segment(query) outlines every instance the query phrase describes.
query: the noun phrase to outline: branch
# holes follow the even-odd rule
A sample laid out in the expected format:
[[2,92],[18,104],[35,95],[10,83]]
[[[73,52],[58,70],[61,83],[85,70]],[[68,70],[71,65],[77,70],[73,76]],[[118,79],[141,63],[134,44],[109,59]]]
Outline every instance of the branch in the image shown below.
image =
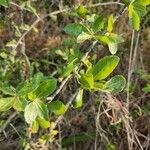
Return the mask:
[[[67,8],[69,9],[58,10],[45,15],[41,17],[38,17],[37,20],[35,20],[28,30],[25,32],[23,34],[18,41],[14,49],[14,51],[15,51],[23,39],[32,29],[33,28],[40,22],[44,20],[42,19],[44,19],[49,16],[55,15],[59,15],[58,14],[66,12],[72,10],[72,8]],[[98,3],[87,6],[84,6],[88,8],[93,7],[103,6],[110,5],[119,5],[124,6],[124,4],[123,3],[115,2],[108,2],[104,3]]]

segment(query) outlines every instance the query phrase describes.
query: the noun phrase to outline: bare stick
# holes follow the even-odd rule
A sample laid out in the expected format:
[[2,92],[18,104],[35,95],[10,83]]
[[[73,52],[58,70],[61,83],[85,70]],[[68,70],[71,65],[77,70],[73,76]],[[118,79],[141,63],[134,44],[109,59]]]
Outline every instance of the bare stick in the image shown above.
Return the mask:
[[14,112],[6,121],[0,129],[0,133],[3,132],[8,125],[11,121],[17,114],[17,112]]

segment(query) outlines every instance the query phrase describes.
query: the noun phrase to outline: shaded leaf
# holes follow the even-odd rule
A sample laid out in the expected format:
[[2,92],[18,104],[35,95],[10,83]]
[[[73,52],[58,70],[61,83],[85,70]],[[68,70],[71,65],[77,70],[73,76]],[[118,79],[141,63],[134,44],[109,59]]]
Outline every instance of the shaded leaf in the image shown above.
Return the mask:
[[81,86],[85,89],[91,89],[93,87],[94,83],[94,79],[92,74],[90,73],[84,73],[86,74],[82,74],[80,79],[79,79]]
[[99,16],[97,17],[96,17],[95,21],[94,19],[93,30],[95,32],[97,32],[104,28],[104,24],[105,24],[103,16]]
[[87,40],[92,38],[93,36],[87,33],[83,32],[82,33],[78,35],[77,39],[77,43],[82,43]]
[[73,23],[68,25],[64,28],[64,30],[65,32],[70,35],[75,36],[77,37],[78,35],[87,30],[86,29],[82,24],[77,23]]
[[61,101],[57,100],[56,101],[52,101],[48,106],[49,109],[57,115],[63,115],[65,113],[66,109],[66,107]]
[[126,81],[124,77],[120,75],[117,75],[113,77],[108,81],[106,83],[104,89],[112,93],[118,93],[122,91],[125,87],[126,83]]

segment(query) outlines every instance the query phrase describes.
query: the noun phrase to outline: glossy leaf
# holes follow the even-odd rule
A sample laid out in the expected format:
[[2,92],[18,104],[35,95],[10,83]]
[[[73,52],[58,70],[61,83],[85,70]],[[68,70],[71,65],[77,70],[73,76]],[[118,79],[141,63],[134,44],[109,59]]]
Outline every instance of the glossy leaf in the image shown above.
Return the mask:
[[93,65],[93,75],[95,80],[101,80],[107,78],[114,69],[115,69],[119,62],[119,57],[115,56],[107,56],[103,58],[98,61],[94,67]]
[[49,109],[57,115],[63,115],[65,113],[66,109],[66,107],[61,101],[57,100],[56,101],[52,101],[48,106]]
[[81,24],[77,23],[74,23],[67,25],[64,29],[65,32],[70,35],[74,36],[78,37],[77,36],[83,32],[87,31],[86,30],[86,28]]
[[83,89],[80,89],[77,95],[73,105],[74,108],[78,108],[82,106],[83,102]]
[[6,111],[10,109],[13,105],[15,100],[15,97],[10,97],[6,98],[0,98],[0,111]]
[[125,87],[126,83],[126,81],[124,77],[120,75],[117,75],[113,77],[108,81],[106,83],[104,89],[112,93],[118,93],[122,91]]

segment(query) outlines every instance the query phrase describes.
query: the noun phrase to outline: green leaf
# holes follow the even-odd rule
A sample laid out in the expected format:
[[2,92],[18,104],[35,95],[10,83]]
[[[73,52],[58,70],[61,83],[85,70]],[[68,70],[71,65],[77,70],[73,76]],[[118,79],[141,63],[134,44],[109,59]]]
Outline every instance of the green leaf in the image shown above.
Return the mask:
[[77,14],[82,17],[86,15],[88,11],[83,5],[80,5],[76,10]]
[[78,35],[77,39],[77,43],[82,43],[87,40],[92,38],[93,36],[87,33],[83,32],[82,33]]
[[47,105],[42,102],[41,100],[37,99],[33,102],[35,103],[37,108],[38,114],[39,117],[44,119],[47,120],[49,119],[48,114],[48,110]]
[[21,84],[18,86],[17,87],[16,91],[18,96],[24,96],[31,92],[35,90],[38,86],[37,84],[34,84],[28,81],[25,81],[25,82]]
[[136,3],[140,4],[144,6],[146,6],[150,5],[150,0],[135,0],[134,3]]
[[83,102],[83,89],[80,89],[77,95],[73,105],[74,108],[78,108],[82,106]]
[[99,31],[104,28],[104,24],[105,24],[103,16],[99,16],[95,18],[93,26],[93,30],[95,33]]
[[131,25],[136,31],[138,31],[140,27],[140,18],[138,14],[134,9],[133,5],[131,3],[128,8],[129,13],[129,17]]
[[138,12],[134,11],[133,12],[131,20],[131,23],[134,29],[137,31],[140,29],[140,18],[137,13]]
[[38,115],[38,110],[37,106],[35,102],[32,102],[26,106],[24,114],[25,119],[28,124],[32,124],[34,122],[32,121],[36,121],[35,120]]
[[93,87],[94,83],[94,79],[92,74],[90,73],[84,73],[86,74],[82,74],[80,80],[79,79],[81,86],[85,89],[91,89]]
[[118,58],[120,57],[114,56],[107,56],[103,58],[98,61],[94,67],[93,65],[93,75],[95,80],[101,80],[107,78],[110,74],[116,67],[118,64],[120,59]]
[[114,55],[114,53],[115,55],[118,49],[118,44],[116,43],[109,43],[108,45],[110,53]]
[[141,5],[137,3],[136,2],[133,6],[135,11],[139,14],[138,15],[142,17],[142,16],[146,15],[146,6]]
[[50,122],[42,118],[38,117],[37,116],[37,120],[40,126],[40,127],[45,128],[49,128],[50,126]]
[[150,92],[150,84],[146,84],[148,85],[141,90],[145,92]]
[[109,37],[105,35],[98,35],[100,36],[96,36],[96,38],[100,43],[104,44],[108,44],[110,41]]
[[126,81],[124,77],[120,75],[117,75],[113,77],[108,81],[107,81],[104,87],[104,90],[106,90],[112,93],[118,93],[122,91],[125,87],[126,83]]
[[65,32],[70,35],[74,36],[78,37],[77,36],[83,32],[87,31],[86,30],[86,28],[81,24],[77,23],[74,23],[67,25],[64,29]]
[[16,97],[14,103],[13,108],[18,111],[24,111],[24,110],[28,103],[25,99],[22,99],[18,97]]
[[42,98],[47,96],[51,94],[55,91],[57,84],[57,80],[53,78],[52,79],[48,79],[44,81],[40,84],[38,88],[28,95],[29,98],[31,99]]
[[107,28],[108,32],[112,32],[114,23],[114,20],[113,15],[110,15],[108,19],[108,27]]
[[8,6],[10,2],[10,0],[0,0],[0,5],[4,6]]
[[63,78],[69,76],[74,69],[75,67],[74,62],[78,59],[75,59],[73,60],[67,64],[67,65],[64,69],[61,76]]
[[0,92],[1,90],[4,94],[8,95],[15,96],[15,90],[14,92],[15,89],[11,86],[2,82],[0,82]]
[[10,109],[13,105],[15,100],[15,97],[10,97],[6,98],[0,98],[0,111],[6,111]]
[[38,121],[35,120],[32,124],[32,133],[37,133],[39,129],[39,125]]
[[61,101],[57,100],[56,101],[52,101],[48,106],[49,109],[57,115],[63,115],[66,111],[66,107]]

